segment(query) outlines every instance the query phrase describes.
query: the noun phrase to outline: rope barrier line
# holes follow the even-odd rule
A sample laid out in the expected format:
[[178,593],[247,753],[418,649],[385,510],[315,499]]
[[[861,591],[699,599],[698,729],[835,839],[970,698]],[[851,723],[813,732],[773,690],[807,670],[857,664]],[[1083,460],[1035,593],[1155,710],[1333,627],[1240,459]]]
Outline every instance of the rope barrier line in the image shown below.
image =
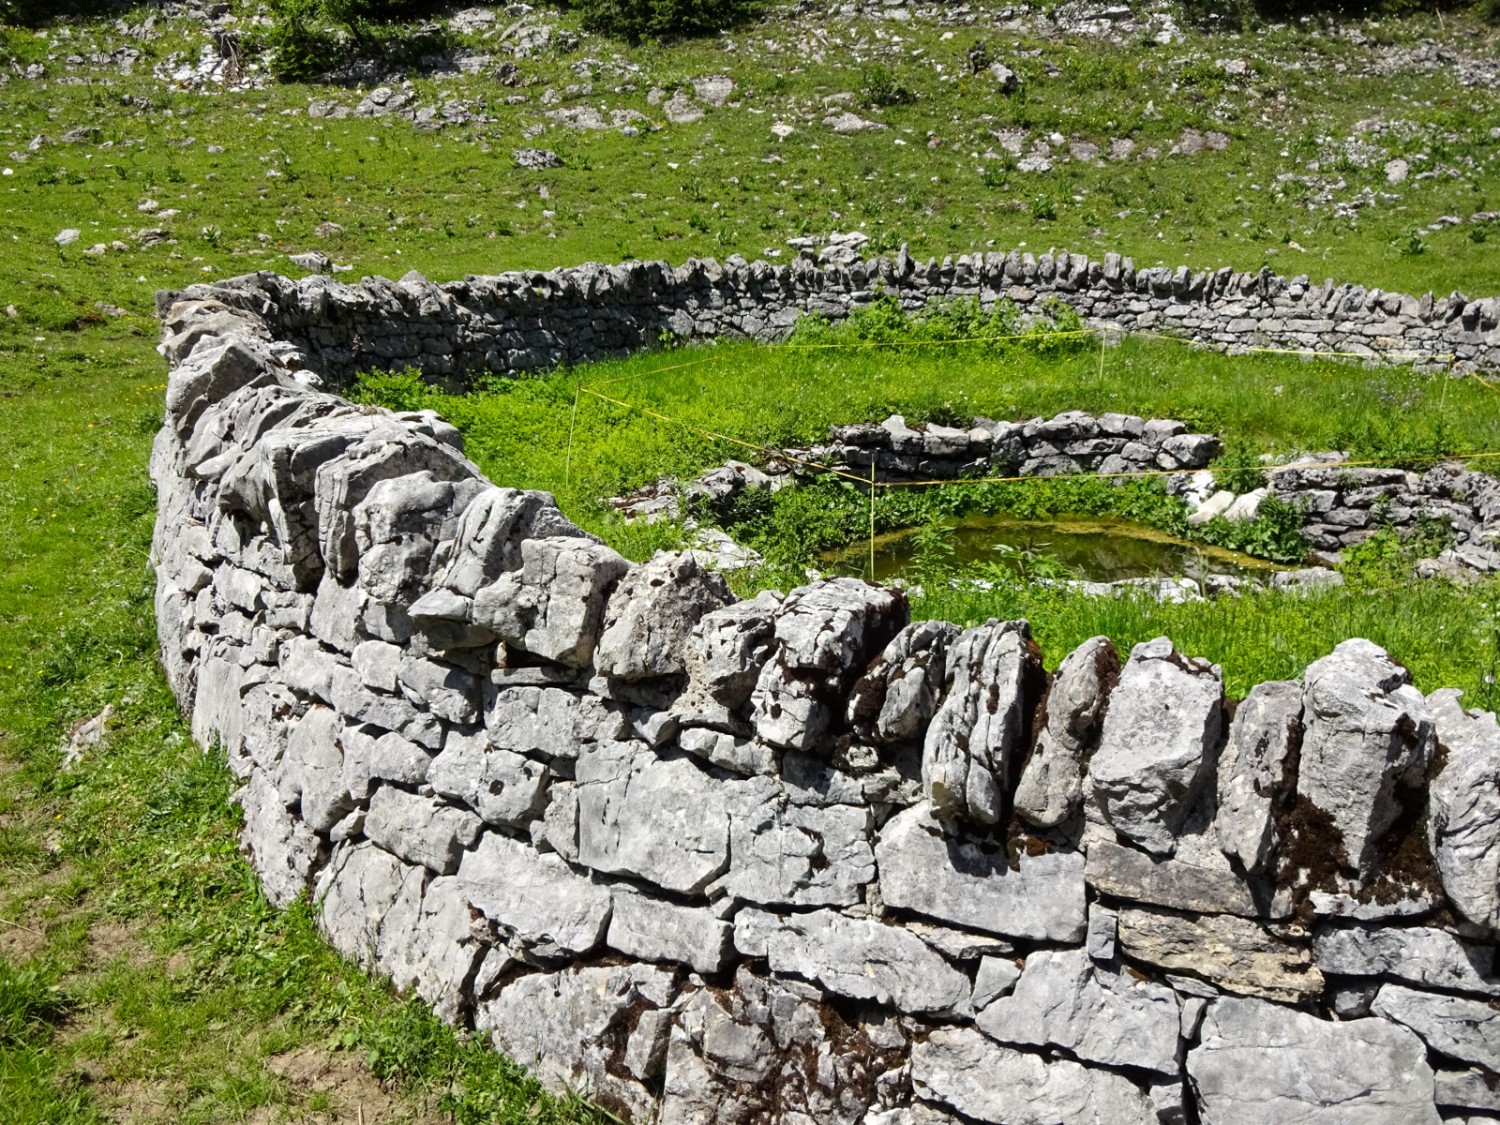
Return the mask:
[[[1207,470],[1202,469],[1152,470],[1135,470],[1106,473],[1088,472],[1049,478],[1023,475],[902,481],[874,481],[875,465],[872,460],[870,479],[805,459],[767,445],[759,445],[671,417],[651,409],[600,394],[587,387],[581,387],[582,392],[604,401],[672,425],[680,426],[712,440],[726,442],[753,452],[768,454],[815,471],[853,481],[872,490],[887,489],[990,483],[1014,483],[1047,479],[1119,479],[1188,476]],[[1266,467],[1266,472],[1321,468],[1335,470],[1396,464],[1414,458],[1397,457],[1334,462],[1304,461]],[[1492,452],[1435,454],[1422,460],[1465,461],[1500,457],[1500,450]]]
[[1471,368],[1464,368],[1464,373],[1492,392],[1500,393],[1500,386],[1485,379]]
[[[1099,378],[1103,377],[1105,347],[1109,336],[1116,335],[1124,339],[1135,337],[1170,342],[1201,350],[1211,350],[1208,346],[1189,338],[1147,330],[1132,330],[1106,326],[1095,328],[1042,333],[1031,332],[996,336],[928,340],[813,344],[747,342],[706,357],[586,384],[583,389],[604,387],[698,366],[722,362],[751,350],[779,351],[867,350],[912,347],[938,347],[1023,340],[1042,341],[1049,339],[1097,336],[1100,341]],[[1500,391],[1500,387],[1481,378],[1472,368],[1458,364],[1456,353],[1429,353],[1412,350],[1394,350],[1376,353],[1322,350],[1311,348],[1278,348],[1266,346],[1243,346],[1225,354],[1266,354],[1368,360],[1372,358],[1407,357],[1446,363],[1450,369],[1455,367],[1492,390]]]
[[[986,483],[1010,483],[1048,479],[1076,479],[1089,477],[1099,479],[1114,479],[1183,476],[1211,470],[1197,469],[1173,470],[1138,470],[1107,473],[1091,472],[1049,477],[1023,476],[960,478],[933,480],[880,482],[878,488],[899,488]],[[1265,467],[1267,472],[1319,468],[1337,470],[1348,468],[1388,465],[1416,459],[1440,461],[1461,461],[1500,457],[1500,451],[1463,454],[1440,454],[1419,458],[1406,457],[1334,462],[1296,462]]]
[[867,483],[865,478],[797,457],[774,447],[760,445],[671,417],[641,406],[601,394],[588,387],[582,387],[583,392],[601,400],[642,414],[657,420],[684,428],[715,441],[725,442],[752,452],[770,455],[816,471],[836,476],[863,484]]

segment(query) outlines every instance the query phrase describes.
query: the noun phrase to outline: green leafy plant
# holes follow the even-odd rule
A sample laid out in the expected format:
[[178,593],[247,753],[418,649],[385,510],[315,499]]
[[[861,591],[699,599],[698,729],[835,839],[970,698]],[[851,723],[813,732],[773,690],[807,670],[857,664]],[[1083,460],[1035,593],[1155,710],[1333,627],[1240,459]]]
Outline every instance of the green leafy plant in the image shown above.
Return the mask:
[[572,5],[581,13],[585,28],[636,43],[646,39],[667,40],[713,34],[754,17],[761,10],[761,0],[574,0]]
[[886,107],[910,104],[916,101],[916,95],[890,68],[882,64],[872,64],[863,69],[861,83],[861,95],[867,103],[880,107]]

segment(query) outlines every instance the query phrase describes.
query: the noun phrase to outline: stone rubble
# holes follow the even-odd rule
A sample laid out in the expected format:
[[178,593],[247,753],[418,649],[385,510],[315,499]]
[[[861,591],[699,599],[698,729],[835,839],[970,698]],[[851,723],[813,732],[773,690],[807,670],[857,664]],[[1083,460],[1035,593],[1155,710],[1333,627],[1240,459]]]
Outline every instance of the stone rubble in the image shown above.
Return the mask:
[[[356,408],[325,390],[356,363],[343,327],[383,317],[369,345],[452,318],[494,279],[441,288],[415,279],[354,289],[258,277],[162,302],[167,415],[150,460],[160,506],[153,549],[163,666],[199,743],[222,749],[239,783],[243,845],[269,901],[284,907],[307,895],[333,947],[533,1068],[551,1088],[579,1090],[628,1121],[880,1125],[1327,1121],[1416,1122],[1495,1110],[1497,884],[1496,725],[1443,691],[1424,698],[1389,656],[1366,641],[1347,641],[1295,683],[1260,684],[1230,717],[1218,668],[1153,639],[1120,661],[1105,638],[1087,640],[1048,677],[1024,622],[912,623],[902,593],[843,578],[741,601],[694,557],[666,555],[634,565],[570,525],[546,494],[492,487],[463,455],[461,437],[434,415]],[[1182,463],[1204,450],[1178,423],[1065,415],[1046,423],[1054,447],[1097,425]],[[601,349],[629,346],[610,313],[650,266],[589,273]],[[935,457],[970,447],[972,432],[891,424],[880,432]],[[564,274],[526,276],[559,303]],[[341,320],[355,291],[371,303]]]

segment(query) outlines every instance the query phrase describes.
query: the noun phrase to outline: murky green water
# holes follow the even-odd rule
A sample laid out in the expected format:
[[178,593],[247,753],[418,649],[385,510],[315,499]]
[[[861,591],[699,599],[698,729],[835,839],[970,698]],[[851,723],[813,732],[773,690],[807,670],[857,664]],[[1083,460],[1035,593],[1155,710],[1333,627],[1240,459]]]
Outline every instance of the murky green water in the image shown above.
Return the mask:
[[[1055,577],[1054,562],[1071,577],[1104,582],[1131,578],[1209,574],[1264,575],[1282,567],[1244,554],[1177,539],[1141,525],[1106,517],[1063,517],[1034,521],[1002,516],[985,516],[954,523],[947,538],[952,551],[945,556],[944,569],[955,571],[990,562],[1036,577]],[[884,581],[912,575],[919,540],[913,529],[878,537],[875,544],[875,579]],[[846,548],[825,560],[830,567],[844,573],[868,574],[869,556],[868,542]]]

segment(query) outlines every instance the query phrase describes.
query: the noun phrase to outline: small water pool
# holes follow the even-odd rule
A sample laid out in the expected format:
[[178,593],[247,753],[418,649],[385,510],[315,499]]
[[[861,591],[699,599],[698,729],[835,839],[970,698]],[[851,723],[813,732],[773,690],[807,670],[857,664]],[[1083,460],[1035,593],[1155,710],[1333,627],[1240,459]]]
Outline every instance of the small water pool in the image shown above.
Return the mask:
[[[1167,534],[1120,518],[1085,516],[1059,516],[1040,521],[1003,516],[980,516],[956,522],[951,526],[949,544],[953,547],[944,564],[955,571],[987,562],[999,563],[1019,573],[1037,574],[1039,557],[1055,560],[1074,578],[1107,583],[1124,579],[1217,573],[1245,577],[1266,576],[1285,567],[1233,551],[1174,538]],[[875,580],[887,582],[899,577],[911,578],[918,548],[915,528],[882,536],[875,540]],[[869,546],[867,542],[845,548],[824,559],[826,564],[842,573],[869,574]]]

